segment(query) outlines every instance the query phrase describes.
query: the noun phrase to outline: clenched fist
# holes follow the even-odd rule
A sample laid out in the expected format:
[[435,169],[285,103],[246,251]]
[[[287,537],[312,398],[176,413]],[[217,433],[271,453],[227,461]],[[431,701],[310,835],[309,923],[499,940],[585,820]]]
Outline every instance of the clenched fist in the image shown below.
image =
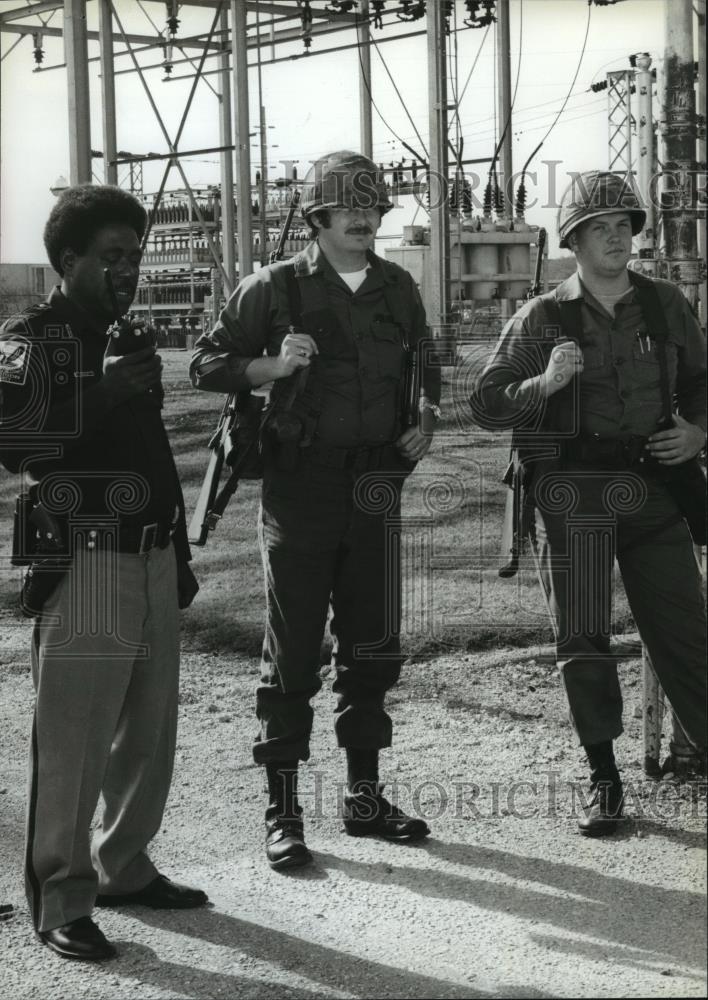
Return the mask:
[[313,355],[318,353],[317,344],[308,334],[292,332],[286,335],[281,345],[280,353],[278,357],[278,377],[286,377],[298,370],[309,366]]
[[575,375],[583,371],[583,355],[578,343],[567,339],[554,345],[546,370],[541,378],[547,395],[551,395],[563,388],[570,382]]

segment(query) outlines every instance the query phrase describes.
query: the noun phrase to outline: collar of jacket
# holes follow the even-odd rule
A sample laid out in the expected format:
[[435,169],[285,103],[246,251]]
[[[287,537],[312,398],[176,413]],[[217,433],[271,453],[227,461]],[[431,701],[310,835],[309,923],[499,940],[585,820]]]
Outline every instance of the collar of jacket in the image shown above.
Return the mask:
[[[318,242],[314,240],[293,259],[296,277],[300,278],[320,274],[327,276],[334,280],[337,273],[327,259]],[[366,255],[371,271],[367,278],[367,283],[374,281],[378,285],[398,283],[398,275],[394,266],[384,259],[374,254],[372,250],[367,250]]]
[[64,323],[71,327],[76,334],[85,331],[104,336],[106,331],[98,326],[89,313],[62,293],[60,286],[54,286],[47,299],[47,303],[50,307]]
[[[555,291],[555,296],[558,301],[570,301],[588,297],[589,295],[592,299],[592,293],[583,285],[578,272],[576,271],[564,281],[558,285]],[[652,283],[652,279],[628,268],[627,272],[630,283],[635,294],[638,286],[644,285]]]

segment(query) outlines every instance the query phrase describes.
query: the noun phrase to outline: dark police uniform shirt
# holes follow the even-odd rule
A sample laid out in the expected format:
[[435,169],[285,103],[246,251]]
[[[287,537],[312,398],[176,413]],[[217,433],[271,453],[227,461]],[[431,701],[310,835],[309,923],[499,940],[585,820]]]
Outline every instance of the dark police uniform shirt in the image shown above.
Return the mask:
[[[586,290],[577,272],[557,287],[555,294],[557,301],[581,300],[583,371],[579,377],[581,434],[613,439],[635,435],[644,437],[654,433],[662,414],[659,361],[655,342],[650,339],[634,287],[614,306],[614,317]],[[540,401],[537,378],[541,374],[540,353],[532,348],[557,321],[548,315],[541,298],[536,298],[527,304],[508,322],[473,396],[473,409],[489,425],[490,419],[499,421],[499,429],[515,425],[522,414],[527,415]],[[680,416],[706,430],[706,342],[699,325],[681,291],[669,281],[654,280],[668,325],[667,356],[670,386]],[[527,379],[536,380],[525,386],[520,383]],[[561,331],[556,331],[559,339],[567,339]]]
[[[317,336],[319,353],[312,369],[321,388],[322,407],[317,426],[317,437],[329,446],[350,448],[392,442],[400,435],[398,390],[404,371],[403,326],[413,345],[428,336],[424,309],[416,286],[409,272],[370,253],[367,277],[354,294],[333,268],[316,241],[312,243],[293,261],[279,262],[244,278],[232,296],[213,330],[197,339],[190,371],[195,386],[213,391],[234,392],[251,388],[244,372],[250,363],[264,354],[277,356],[291,323],[285,268],[295,266],[299,282],[321,280],[335,327]],[[427,397],[437,404],[440,396],[440,370],[429,365],[423,369],[423,384]],[[393,316],[389,307],[393,297],[385,286],[395,286],[397,299],[405,303],[406,316]],[[307,293],[302,289],[303,306]]]
[[[66,298],[57,286],[46,301],[7,321],[0,331],[0,461],[12,472],[26,471],[34,483],[51,476],[50,482],[67,483],[77,498],[68,502],[73,515],[88,520],[120,517],[120,523],[138,526],[156,522],[169,526],[183,505],[177,473],[160,411],[160,402],[150,393],[137,394],[116,404],[102,384],[106,334],[95,326],[89,314]],[[177,530],[174,540],[179,557],[190,558],[185,531]]]

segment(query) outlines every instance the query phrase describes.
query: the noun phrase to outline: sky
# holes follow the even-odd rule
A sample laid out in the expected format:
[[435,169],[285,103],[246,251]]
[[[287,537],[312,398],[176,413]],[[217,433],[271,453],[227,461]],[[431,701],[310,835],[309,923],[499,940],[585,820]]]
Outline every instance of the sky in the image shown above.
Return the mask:
[[[564,112],[531,165],[527,222],[549,228],[551,254],[558,255],[554,235],[555,211],[547,205],[554,189],[562,190],[568,171],[608,167],[607,93],[589,90],[611,70],[629,68],[629,54],[648,51],[660,69],[664,40],[665,4],[672,0],[623,0],[615,5],[590,8],[586,0],[510,0],[512,88],[516,93],[512,122],[514,171],[518,171],[545,135],[570,91]],[[59,175],[69,175],[66,70],[48,68],[63,61],[62,40],[45,36],[43,71],[35,73],[31,39],[26,38],[9,51],[19,36],[0,34],[1,65],[0,178],[0,259],[4,262],[43,262],[42,228],[55,199],[50,190]],[[318,50],[354,41],[354,31],[314,38],[309,56],[261,67],[272,177],[282,173],[279,160],[296,160],[302,177],[310,161],[331,149],[359,147],[358,58],[356,47],[337,54],[317,54]],[[374,159],[387,163],[409,157],[400,138],[417,148],[428,141],[426,41],[424,36],[383,43],[386,36],[424,29],[425,20],[406,26],[398,22],[372,34],[379,45],[372,53],[372,91],[379,110],[373,112]],[[450,89],[459,95],[474,68],[458,107],[459,121],[451,114],[451,137],[463,136],[465,158],[491,156],[495,145],[495,61],[494,28],[458,31],[456,52],[450,39]],[[136,73],[117,73],[118,148],[138,153],[167,151],[167,147]],[[216,76],[207,76],[199,83],[180,146],[185,149],[217,146],[219,139]],[[146,79],[171,135],[177,130],[192,79],[164,81],[162,68],[146,70]],[[148,0],[116,0],[116,8],[126,30],[150,35],[164,28],[164,4]],[[183,161],[190,184],[201,185],[219,182],[218,155],[210,154]],[[92,149],[101,149],[101,84],[97,61],[90,64]],[[182,6],[179,33],[184,36],[209,27],[215,11]],[[411,223],[416,206],[410,202],[385,216],[383,231],[397,240],[403,225]],[[258,122],[257,72],[253,50],[249,83],[252,132]],[[144,173],[145,192],[156,189],[165,165],[147,164]],[[278,56],[302,53],[300,41],[277,49]],[[97,28],[97,5],[88,0],[89,28]],[[462,26],[466,4],[456,0],[457,26]],[[160,61],[159,49],[140,58],[145,65]],[[180,188],[180,175],[173,169],[166,188]],[[0,0],[0,11],[18,7],[20,0]],[[192,71],[188,64],[174,66],[173,78]],[[131,68],[128,55],[116,60],[119,71]],[[103,182],[102,160],[93,160],[98,182]],[[98,56],[98,42],[89,42],[89,57]],[[49,26],[62,26],[59,11],[50,19]],[[425,223],[425,212],[419,208],[415,222]],[[252,151],[254,170],[260,153],[254,144]],[[398,98],[381,56],[406,106]],[[584,52],[583,45],[590,11],[590,24]],[[188,50],[195,61],[200,53]]]

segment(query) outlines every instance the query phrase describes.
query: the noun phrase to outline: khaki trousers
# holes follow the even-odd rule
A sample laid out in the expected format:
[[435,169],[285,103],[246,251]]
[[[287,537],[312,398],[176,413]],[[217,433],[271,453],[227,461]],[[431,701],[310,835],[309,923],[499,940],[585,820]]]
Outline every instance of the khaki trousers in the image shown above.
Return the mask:
[[590,745],[616,738],[622,731],[622,699],[615,657],[610,654],[613,564],[617,558],[630,608],[659,680],[685,732],[697,747],[706,747],[706,619],[699,575],[688,530],[664,484],[634,470],[609,472],[581,467],[573,467],[544,476],[536,485],[536,561],[556,629],[557,660],[567,694],[571,718],[581,744]]
[[[32,666],[36,703],[31,746],[26,857],[26,890],[36,929],[43,932],[91,913],[97,892],[126,893],[145,887],[158,873],[146,853],[147,844],[159,829],[172,775],[176,733],[179,662],[179,629],[175,556],[172,544],[141,555],[79,548],[71,568],[45,606],[33,635]],[[102,792],[104,805],[101,821],[91,843],[90,825]]]

